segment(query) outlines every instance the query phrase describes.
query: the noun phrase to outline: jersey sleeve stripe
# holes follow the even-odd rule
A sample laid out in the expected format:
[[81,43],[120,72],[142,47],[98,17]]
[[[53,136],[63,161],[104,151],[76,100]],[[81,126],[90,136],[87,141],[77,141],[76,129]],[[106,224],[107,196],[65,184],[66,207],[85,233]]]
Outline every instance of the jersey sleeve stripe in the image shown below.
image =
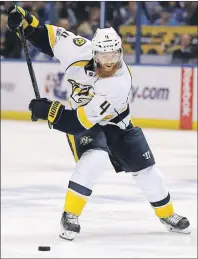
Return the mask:
[[85,66],[90,62],[87,60],[82,60],[74,62],[67,67],[65,71],[68,71],[66,70],[72,66]]
[[78,119],[81,124],[84,128],[88,129],[94,126],[94,124],[90,121],[89,120],[87,117],[83,106],[82,107],[78,107],[77,109],[77,113]]
[[55,36],[54,32],[53,27],[52,25],[46,25],[48,31],[48,35],[51,48],[53,49],[55,44]]
[[127,66],[128,69],[131,76],[132,76],[132,70]]
[[86,66],[88,63],[88,61],[79,61],[74,63],[70,66]]

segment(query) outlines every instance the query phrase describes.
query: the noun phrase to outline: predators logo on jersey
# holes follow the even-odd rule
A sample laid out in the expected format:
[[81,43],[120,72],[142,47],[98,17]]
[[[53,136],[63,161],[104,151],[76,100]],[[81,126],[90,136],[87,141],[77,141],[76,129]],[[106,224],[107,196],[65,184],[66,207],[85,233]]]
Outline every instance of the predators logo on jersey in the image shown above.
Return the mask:
[[86,40],[82,38],[74,38],[73,41],[75,45],[80,46],[84,45],[86,42]]
[[79,106],[85,105],[86,104],[91,101],[91,100],[94,96],[95,93],[94,92],[93,86],[89,85],[85,85],[78,83],[75,81],[71,79],[68,79],[72,86],[72,92],[70,96],[75,102],[75,103],[80,104]]
[[82,136],[80,139],[80,145],[83,145],[84,146],[94,141],[93,140],[90,136]]

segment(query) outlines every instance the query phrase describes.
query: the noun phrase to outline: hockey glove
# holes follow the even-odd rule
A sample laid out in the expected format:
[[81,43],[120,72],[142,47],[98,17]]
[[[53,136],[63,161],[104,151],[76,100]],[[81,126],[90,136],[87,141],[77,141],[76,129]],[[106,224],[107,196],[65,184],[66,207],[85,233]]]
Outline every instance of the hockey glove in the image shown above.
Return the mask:
[[29,105],[29,109],[32,113],[31,117],[32,121],[35,121],[39,119],[46,120],[52,124],[53,125],[57,123],[60,118],[62,113],[65,108],[66,107],[59,102],[57,101],[51,101],[46,98],[42,98],[38,99],[32,99]]
[[8,27],[13,31],[17,32],[17,28],[20,26],[23,26],[23,29],[27,28],[29,25],[33,27],[37,27],[39,24],[39,22],[35,16],[29,14],[29,13],[19,6],[17,6],[13,4],[13,5],[9,7],[8,12]]

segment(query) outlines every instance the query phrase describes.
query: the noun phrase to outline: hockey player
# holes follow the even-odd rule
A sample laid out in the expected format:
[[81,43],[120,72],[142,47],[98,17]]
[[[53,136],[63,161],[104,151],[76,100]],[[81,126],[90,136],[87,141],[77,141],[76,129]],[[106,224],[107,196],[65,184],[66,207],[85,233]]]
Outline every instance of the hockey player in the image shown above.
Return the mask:
[[70,179],[65,199],[64,211],[62,215],[60,237],[71,240],[81,231],[78,219],[82,212],[97,180],[101,176],[109,158],[116,172],[125,171],[133,177],[154,210],[161,223],[165,225],[168,230],[181,233],[190,233],[188,219],[175,213],[170,196],[161,174],[157,167],[151,150],[141,129],[133,125],[130,119],[129,102],[129,95],[132,84],[131,74],[123,59],[123,52],[120,38],[113,28],[97,29],[92,41],[76,35],[62,28],[50,25],[40,25],[38,20],[20,7],[12,7],[9,11],[8,26],[15,32],[19,25],[23,26],[26,38],[34,47],[47,55],[58,58],[65,72],[65,78],[69,93],[68,103],[64,105],[57,101],[51,101],[45,98],[31,100],[29,107],[34,120],[40,119],[48,121],[53,129],[67,133],[68,140],[76,162],[75,171]]

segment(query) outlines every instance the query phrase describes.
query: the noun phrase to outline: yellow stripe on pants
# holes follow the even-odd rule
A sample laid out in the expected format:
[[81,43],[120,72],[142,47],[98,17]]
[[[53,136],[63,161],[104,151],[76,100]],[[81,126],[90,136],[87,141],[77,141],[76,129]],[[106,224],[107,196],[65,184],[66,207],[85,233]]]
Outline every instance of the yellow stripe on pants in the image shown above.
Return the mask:
[[70,142],[71,146],[75,161],[77,162],[79,159],[77,152],[75,141],[74,136],[70,134],[67,134],[69,142]]

